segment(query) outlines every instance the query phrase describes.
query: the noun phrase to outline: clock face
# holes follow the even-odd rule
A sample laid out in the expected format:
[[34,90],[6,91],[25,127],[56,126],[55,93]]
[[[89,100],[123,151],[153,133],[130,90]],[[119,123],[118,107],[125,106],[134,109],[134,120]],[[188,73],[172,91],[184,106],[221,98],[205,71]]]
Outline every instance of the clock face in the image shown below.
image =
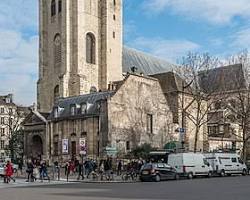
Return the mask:
[[54,40],[55,45],[57,45],[57,46],[61,44],[61,39],[60,35],[56,35],[55,39]]

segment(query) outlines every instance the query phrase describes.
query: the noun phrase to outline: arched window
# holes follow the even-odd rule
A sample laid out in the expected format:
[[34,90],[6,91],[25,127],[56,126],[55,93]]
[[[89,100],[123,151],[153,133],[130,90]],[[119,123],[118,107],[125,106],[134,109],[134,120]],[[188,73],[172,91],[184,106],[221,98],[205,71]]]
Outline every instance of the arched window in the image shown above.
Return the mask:
[[95,64],[95,56],[96,58],[95,54],[96,50],[95,51],[96,46],[95,41],[95,36],[91,33],[87,33],[86,38],[86,62],[88,63]]
[[59,85],[56,85],[55,89],[54,87],[54,103],[60,96],[59,89]]
[[56,15],[56,4],[55,0],[52,0],[51,3],[51,16],[54,17],[52,16]]
[[62,0],[59,0],[58,3],[58,13],[61,13],[62,9]]
[[57,33],[54,38],[54,62],[55,66],[56,64],[60,64],[61,62],[61,38],[60,34]]

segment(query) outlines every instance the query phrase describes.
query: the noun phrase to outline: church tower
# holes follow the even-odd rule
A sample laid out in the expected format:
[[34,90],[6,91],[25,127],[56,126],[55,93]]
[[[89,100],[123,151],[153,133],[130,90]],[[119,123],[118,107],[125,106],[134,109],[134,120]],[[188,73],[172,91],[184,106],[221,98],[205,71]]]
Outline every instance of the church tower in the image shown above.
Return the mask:
[[48,112],[52,110],[53,105],[57,98],[62,97],[66,97],[87,94],[94,91],[103,91],[107,90],[109,83],[122,79],[122,0],[39,0],[39,34],[40,38],[39,45],[39,79],[37,85],[37,97],[38,107],[41,112]]

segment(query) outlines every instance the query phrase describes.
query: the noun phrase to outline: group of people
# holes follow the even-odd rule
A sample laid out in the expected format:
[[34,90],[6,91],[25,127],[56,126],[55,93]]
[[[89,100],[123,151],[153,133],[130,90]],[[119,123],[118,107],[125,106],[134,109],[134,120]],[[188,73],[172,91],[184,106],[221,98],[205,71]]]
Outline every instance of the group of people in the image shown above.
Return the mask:
[[42,161],[36,160],[32,162],[32,160],[28,160],[27,165],[26,174],[27,172],[27,178],[26,182],[33,182],[40,179],[42,183],[43,181],[43,180],[47,178],[49,182],[50,180],[50,178],[48,174],[47,166],[46,161]]

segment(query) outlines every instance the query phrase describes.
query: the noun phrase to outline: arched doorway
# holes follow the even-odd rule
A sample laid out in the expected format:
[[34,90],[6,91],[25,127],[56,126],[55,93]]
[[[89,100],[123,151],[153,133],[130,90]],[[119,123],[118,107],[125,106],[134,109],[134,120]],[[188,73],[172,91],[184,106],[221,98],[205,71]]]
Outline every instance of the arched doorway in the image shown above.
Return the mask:
[[32,142],[32,154],[33,158],[37,158],[41,159],[43,154],[43,144],[42,139],[39,135],[35,135],[34,137],[33,135]]

